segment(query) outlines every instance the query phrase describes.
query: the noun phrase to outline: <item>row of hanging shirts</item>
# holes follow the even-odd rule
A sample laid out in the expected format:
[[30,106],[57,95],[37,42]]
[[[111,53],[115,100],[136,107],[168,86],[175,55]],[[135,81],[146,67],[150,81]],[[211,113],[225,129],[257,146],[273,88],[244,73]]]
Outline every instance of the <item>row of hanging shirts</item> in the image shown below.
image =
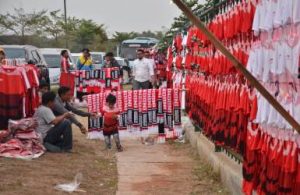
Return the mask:
[[295,30],[292,26],[286,26],[286,28],[282,28],[278,29],[271,34],[269,33],[263,33],[260,35],[260,39],[254,42],[250,51],[248,63],[247,67],[250,72],[257,78],[265,82],[271,79],[274,81],[274,76],[281,77],[278,81],[286,81],[290,82],[299,76],[300,41],[299,42],[300,34],[298,30],[294,34]]
[[[277,82],[273,83],[263,83],[266,88],[275,98],[289,113],[292,117],[296,119],[296,121],[300,122],[300,95],[298,89],[300,86],[292,83],[282,83]],[[286,129],[293,130],[292,126],[279,114],[261,94],[257,93],[257,99],[259,111],[254,122],[258,124],[262,124],[282,129]]]
[[257,35],[262,31],[272,31],[273,29],[281,27],[290,24],[296,24],[300,22],[300,4],[299,0],[259,0],[256,6],[256,9],[252,28],[256,35]]

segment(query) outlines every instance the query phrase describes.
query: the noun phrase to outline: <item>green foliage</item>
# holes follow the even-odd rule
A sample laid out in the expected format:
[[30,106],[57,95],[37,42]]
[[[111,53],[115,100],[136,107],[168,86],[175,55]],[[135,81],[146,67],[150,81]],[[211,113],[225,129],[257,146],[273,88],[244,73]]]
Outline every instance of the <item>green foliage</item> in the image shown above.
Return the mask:
[[135,38],[137,35],[137,33],[135,32],[115,32],[113,35],[113,40],[118,43],[120,43],[124,41],[124,40],[131,39]]
[[50,16],[48,18],[47,16],[47,21],[45,26],[44,27],[44,31],[43,31],[46,36],[49,36],[54,39],[56,47],[57,46],[59,46],[59,37],[63,36],[65,31],[65,25],[63,19],[64,21],[64,19],[63,15],[58,15],[60,11],[61,10],[58,10],[50,12]]
[[95,26],[91,20],[84,20],[80,23],[79,27],[75,33],[75,38],[79,44],[83,47],[85,47],[91,43],[94,38],[95,34]]
[[[67,17],[67,25],[65,22],[64,14],[59,10],[50,11],[44,10],[36,12],[25,13],[24,9],[20,8],[19,9],[15,9],[13,13],[1,14],[0,17],[0,44],[30,44],[39,47],[50,47],[65,48],[66,38],[68,42],[69,49],[73,52],[78,52],[82,50],[82,48],[87,47],[94,51],[116,51],[117,46],[123,41],[128,39],[132,39],[136,37],[152,37],[160,40],[164,38],[164,31],[158,31],[154,32],[149,30],[141,32],[114,32],[112,39],[108,39],[108,37],[105,26],[102,24],[98,24],[91,20],[81,19],[74,17]],[[179,17],[179,22],[183,19],[187,20],[183,16]],[[189,2],[192,6],[195,0]],[[6,34],[13,34],[11,35],[4,35]]]
[[9,13],[3,14],[0,15],[0,27],[1,31],[8,32],[12,32],[17,35],[22,37],[22,41],[24,42],[25,41],[25,37],[26,35],[30,35],[41,32],[44,26],[47,22],[47,14],[46,16],[47,11],[43,10],[38,12],[34,11],[30,13],[25,13],[24,9],[22,8],[15,8],[14,10],[14,14]]

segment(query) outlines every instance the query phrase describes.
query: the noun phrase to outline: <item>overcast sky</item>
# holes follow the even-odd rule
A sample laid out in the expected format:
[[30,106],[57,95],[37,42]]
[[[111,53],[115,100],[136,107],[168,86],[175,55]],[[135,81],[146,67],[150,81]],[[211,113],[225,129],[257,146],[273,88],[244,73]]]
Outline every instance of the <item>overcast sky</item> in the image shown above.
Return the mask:
[[[163,26],[169,28],[174,18],[180,14],[180,10],[175,5],[170,3],[170,0],[67,0],[67,15],[71,16],[75,16],[80,18],[91,19],[100,24],[104,23],[110,35],[115,31],[126,32],[135,31],[140,32],[146,30],[152,30],[154,31],[161,30]],[[23,8],[27,11],[47,9],[48,10],[54,10],[61,9],[63,12],[63,0],[0,0],[0,13],[3,14],[7,12],[11,12],[14,8]]]

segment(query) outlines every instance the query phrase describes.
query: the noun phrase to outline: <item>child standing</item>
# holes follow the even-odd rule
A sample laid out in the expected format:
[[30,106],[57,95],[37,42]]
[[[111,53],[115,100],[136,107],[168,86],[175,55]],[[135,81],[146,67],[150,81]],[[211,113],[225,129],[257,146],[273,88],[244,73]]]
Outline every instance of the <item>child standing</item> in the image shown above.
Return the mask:
[[107,149],[111,149],[111,137],[112,135],[114,139],[118,150],[119,152],[123,151],[123,149],[120,143],[119,135],[118,130],[118,117],[119,111],[117,107],[116,106],[116,98],[114,95],[110,94],[109,94],[106,99],[106,104],[107,104],[104,108],[104,127],[103,132],[105,139],[106,147]]

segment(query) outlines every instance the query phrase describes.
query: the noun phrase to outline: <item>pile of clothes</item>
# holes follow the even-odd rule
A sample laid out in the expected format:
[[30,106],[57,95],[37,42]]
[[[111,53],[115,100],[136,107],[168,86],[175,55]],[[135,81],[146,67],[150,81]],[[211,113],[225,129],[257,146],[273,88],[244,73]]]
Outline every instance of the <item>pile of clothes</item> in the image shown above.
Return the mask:
[[32,118],[23,119],[16,121],[10,120],[9,123],[8,130],[0,131],[0,157],[16,158],[21,159],[28,159],[28,160],[40,157],[45,151],[43,144],[42,146],[41,136],[35,131],[37,127],[37,123],[36,119]]

